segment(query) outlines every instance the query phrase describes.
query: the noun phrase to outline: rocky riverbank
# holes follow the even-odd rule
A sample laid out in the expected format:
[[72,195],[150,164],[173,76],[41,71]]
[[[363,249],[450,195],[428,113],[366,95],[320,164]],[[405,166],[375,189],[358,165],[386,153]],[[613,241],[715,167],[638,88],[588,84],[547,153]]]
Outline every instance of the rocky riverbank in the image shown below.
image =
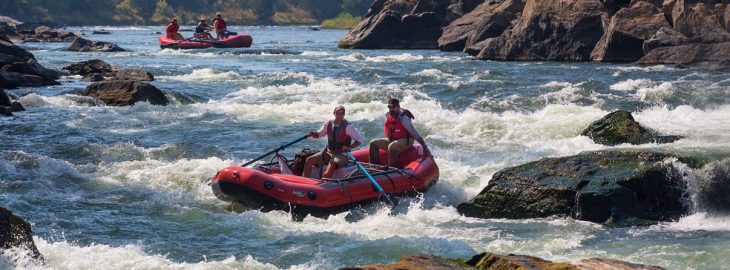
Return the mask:
[[387,49],[439,49],[447,51],[463,51],[479,59],[490,60],[634,62],[642,64],[708,64],[714,66],[727,66],[730,62],[730,25],[727,14],[730,10],[729,1],[703,0],[635,0],[631,1],[595,0],[568,1],[564,0],[455,0],[447,1],[425,0],[377,0],[371,7],[364,20],[339,42],[339,48]]

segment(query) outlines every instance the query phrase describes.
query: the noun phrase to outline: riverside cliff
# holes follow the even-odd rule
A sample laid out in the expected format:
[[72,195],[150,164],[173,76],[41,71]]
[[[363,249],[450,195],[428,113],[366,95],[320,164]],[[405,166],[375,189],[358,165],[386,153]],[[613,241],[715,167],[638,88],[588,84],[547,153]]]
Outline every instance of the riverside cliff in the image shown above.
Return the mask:
[[340,41],[339,48],[391,49],[439,49],[447,51],[463,51],[481,60],[632,62],[643,64],[705,64],[727,66],[730,61],[730,0],[635,0],[631,1],[607,0],[493,0],[472,1],[464,0],[439,1],[433,0],[377,0],[372,5],[365,19]]

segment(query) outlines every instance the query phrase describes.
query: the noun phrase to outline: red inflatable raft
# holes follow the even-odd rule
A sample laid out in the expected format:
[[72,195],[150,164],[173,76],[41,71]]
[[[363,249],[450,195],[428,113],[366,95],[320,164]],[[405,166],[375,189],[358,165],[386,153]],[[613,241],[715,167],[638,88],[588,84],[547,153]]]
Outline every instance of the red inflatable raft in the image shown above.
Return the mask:
[[[362,204],[380,199],[382,195],[368,178],[353,164],[338,168],[332,178],[321,180],[317,179],[320,173],[318,169],[314,169],[310,179],[296,175],[282,174],[282,162],[273,162],[251,168],[232,166],[222,169],[209,182],[217,198],[228,201],[238,201],[251,208],[258,208],[264,211],[277,210],[284,210],[300,216],[312,215],[322,217],[345,211]],[[401,167],[384,170],[382,166],[361,162],[387,194],[410,194],[418,192],[424,192],[438,180],[439,170],[433,158],[423,155],[422,146],[417,145],[400,155]],[[359,161],[368,161],[368,149],[352,152]],[[380,150],[380,161],[387,160],[387,152]]]
[[169,38],[165,35],[159,37],[159,42],[162,49],[168,48],[175,49],[194,49],[215,47],[216,48],[233,48],[250,47],[252,44],[252,37],[248,35],[236,34],[220,40],[194,39],[174,40]]

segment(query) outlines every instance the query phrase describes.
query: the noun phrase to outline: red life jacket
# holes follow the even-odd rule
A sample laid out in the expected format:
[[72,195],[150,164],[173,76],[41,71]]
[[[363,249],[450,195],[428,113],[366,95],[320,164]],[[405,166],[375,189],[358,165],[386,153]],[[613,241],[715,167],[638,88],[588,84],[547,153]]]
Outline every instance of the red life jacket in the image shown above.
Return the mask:
[[179,29],[179,25],[173,23],[169,23],[166,29],[166,32],[168,35],[173,33],[177,33]]
[[328,147],[331,152],[336,153],[341,153],[342,146],[351,146],[352,142],[351,138],[347,134],[346,129],[349,124],[345,119],[340,123],[338,127],[334,127],[333,120],[329,121],[328,122],[326,127],[328,139]]
[[216,31],[219,31],[223,29],[226,29],[226,23],[222,18],[220,19],[216,18],[215,20],[214,18],[214,26]]
[[413,119],[413,114],[406,110],[403,110],[398,112],[396,116],[394,116],[389,113],[387,115],[386,120],[384,124],[384,134],[392,141],[403,138],[407,138],[412,137],[400,121],[400,117],[406,116]]

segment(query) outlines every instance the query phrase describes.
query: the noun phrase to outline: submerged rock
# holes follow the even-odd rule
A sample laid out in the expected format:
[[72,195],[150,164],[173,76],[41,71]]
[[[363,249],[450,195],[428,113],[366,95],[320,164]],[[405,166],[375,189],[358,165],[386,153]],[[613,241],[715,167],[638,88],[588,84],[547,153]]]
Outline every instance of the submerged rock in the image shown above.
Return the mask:
[[663,268],[655,266],[631,263],[617,260],[598,258],[585,259],[574,263],[554,262],[531,256],[510,254],[508,255],[501,255],[489,252],[485,252],[474,256],[468,260],[444,258],[436,256],[420,254],[402,256],[399,261],[389,264],[371,264],[355,267],[341,268],[349,270],[420,270],[424,269],[443,270],[469,270],[473,269],[506,270],[531,269],[546,270],[550,269],[561,270],[628,270],[632,269],[639,270],[662,270]]
[[100,74],[104,76],[114,76],[114,68],[109,64],[102,60],[96,59],[84,61],[68,65],[63,67],[62,69],[68,71],[72,75],[78,75],[85,76],[91,74],[96,73]]
[[89,85],[81,94],[94,97],[102,101],[107,105],[114,106],[128,106],[140,101],[147,101],[154,105],[166,105],[170,102],[163,92],[156,87],[148,83],[136,81],[124,80],[115,80],[111,81],[97,82]]
[[117,70],[115,75],[117,79],[122,80],[128,80],[149,81],[154,81],[154,76],[149,72],[143,70],[137,69],[121,69]]
[[113,43],[109,42],[99,41],[92,41],[84,39],[80,37],[73,38],[71,45],[66,49],[69,51],[73,51],[86,52],[90,51],[109,52],[117,52],[126,51],[126,50]]
[[43,258],[32,239],[32,232],[31,225],[20,217],[14,214],[9,210],[1,206],[0,207],[0,249],[7,249],[17,247],[27,249],[29,250],[34,258],[42,260]]
[[626,225],[648,222],[675,220],[689,211],[686,183],[681,174],[671,163],[665,161],[673,156],[669,154],[648,152],[620,151],[599,151],[582,153],[574,156],[544,159],[498,171],[486,187],[472,201],[458,205],[458,212],[466,216],[484,218],[510,218],[514,219],[537,218],[558,215],[599,223]]
[[648,128],[643,127],[637,122],[633,118],[630,112],[620,110],[611,113],[592,123],[588,127],[582,131],[581,135],[590,137],[596,143],[607,145],[616,145],[624,143],[636,144],[653,143],[670,143],[682,138],[681,136],[667,135],[661,135],[657,132]]

